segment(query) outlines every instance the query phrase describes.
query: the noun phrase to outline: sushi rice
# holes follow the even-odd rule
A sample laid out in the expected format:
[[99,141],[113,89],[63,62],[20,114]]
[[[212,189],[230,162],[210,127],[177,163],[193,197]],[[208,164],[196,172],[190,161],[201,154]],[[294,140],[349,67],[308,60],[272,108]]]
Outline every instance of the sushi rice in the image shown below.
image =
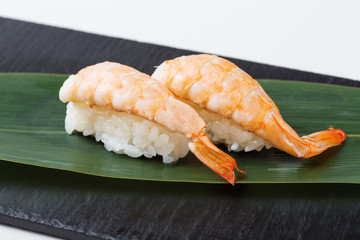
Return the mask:
[[106,150],[121,154],[125,154],[131,157],[136,158],[142,156],[149,158],[153,157],[157,155],[162,155],[164,163],[170,163],[174,162],[180,158],[185,157],[189,151],[188,144],[189,140],[183,135],[179,133],[172,133],[160,125],[140,117],[123,112],[119,112],[105,107],[94,106],[90,108],[86,103],[77,103],[69,102],[67,106],[65,125],[66,132],[71,135],[74,131],[81,132],[86,136],[90,135],[95,137],[96,141],[100,141],[104,143]]
[[183,101],[195,109],[204,120],[207,126],[206,129],[206,133],[212,141],[213,143],[217,144],[222,143],[226,145],[229,151],[233,151],[237,152],[242,151],[248,152],[254,150],[260,151],[264,146],[267,150],[273,146],[260,137],[250,132],[245,130],[240,126],[234,120],[226,118],[219,114],[205,110],[196,104],[190,101]]
[[[174,133],[155,123],[140,117],[123,112],[119,112],[106,107],[94,106],[90,108],[87,104],[69,102],[67,105],[65,124],[66,133],[70,134],[75,131],[82,132],[84,136],[93,136],[96,140],[104,143],[106,150],[121,154],[125,154],[131,157],[136,158],[142,156],[149,158],[159,155],[162,156],[164,163],[172,163],[186,156],[189,151],[188,144],[189,140],[183,135],[179,133]],[[229,151],[250,151],[255,150],[260,151],[263,147],[270,148],[270,144],[266,142],[261,138],[250,132],[245,131],[237,124],[232,120],[224,118],[224,117],[201,108],[193,103],[187,102],[197,111],[207,124],[206,132],[214,143],[223,143],[227,146]]]

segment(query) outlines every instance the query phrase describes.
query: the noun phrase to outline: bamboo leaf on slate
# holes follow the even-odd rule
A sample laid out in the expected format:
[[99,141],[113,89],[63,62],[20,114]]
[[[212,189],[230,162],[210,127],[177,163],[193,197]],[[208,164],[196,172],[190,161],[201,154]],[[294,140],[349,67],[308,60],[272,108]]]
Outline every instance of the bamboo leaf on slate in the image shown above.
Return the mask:
[[[161,158],[148,159],[144,157],[135,159],[126,156],[112,153],[105,150],[102,143],[98,143],[92,137],[85,137],[80,134],[67,135],[64,129],[65,105],[58,100],[58,90],[67,76],[59,74],[37,74],[33,73],[23,74],[19,73],[9,74],[0,74],[0,159],[19,163],[78,172],[107,177],[144,180],[183,182],[224,183],[226,182],[205,166],[191,154],[182,159],[176,165],[166,165],[162,163]],[[229,153],[237,160],[239,167],[247,172],[248,178],[236,181],[241,183],[360,183],[360,130],[358,126],[360,118],[360,88],[355,88],[331,85],[279,80],[260,80],[261,85],[278,106],[285,120],[301,135],[325,129],[332,125],[336,128],[341,128],[349,137],[342,146],[332,148],[319,156],[306,160],[294,158],[276,149],[264,150],[260,152],[249,152]]]

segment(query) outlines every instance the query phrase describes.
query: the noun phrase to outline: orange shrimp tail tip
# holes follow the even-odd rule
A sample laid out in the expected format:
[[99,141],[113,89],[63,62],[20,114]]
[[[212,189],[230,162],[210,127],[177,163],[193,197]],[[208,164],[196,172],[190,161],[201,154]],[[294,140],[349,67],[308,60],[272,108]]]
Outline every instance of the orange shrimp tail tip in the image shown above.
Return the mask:
[[202,136],[200,137],[192,138],[191,142],[189,142],[189,147],[190,151],[194,153],[197,158],[201,161],[207,166],[234,186],[235,181],[234,166],[238,172],[245,174],[244,171],[238,169],[235,159],[225,153],[216,147],[210,140],[207,136]]
[[305,136],[301,137],[304,139],[314,142],[320,147],[330,147],[338,145],[346,139],[346,136],[344,132],[340,129],[334,129],[331,125],[328,130],[321,131]]
[[311,157],[316,155],[331,147],[339,145],[346,139],[346,134],[340,129],[335,129],[331,126],[330,125],[329,129],[322,131],[316,132],[312,134],[305,136],[301,137],[312,145],[316,146],[317,149],[313,148],[314,151],[308,153],[306,157],[305,155],[304,158],[306,158]]

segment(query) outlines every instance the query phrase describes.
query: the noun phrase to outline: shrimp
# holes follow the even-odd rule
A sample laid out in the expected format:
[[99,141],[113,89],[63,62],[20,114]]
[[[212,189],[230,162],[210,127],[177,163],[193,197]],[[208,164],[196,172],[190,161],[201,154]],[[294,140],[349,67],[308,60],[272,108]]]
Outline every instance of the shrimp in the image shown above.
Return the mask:
[[235,177],[234,168],[241,173],[245,173],[238,169],[236,162],[232,157],[223,152],[215,146],[205,134],[205,122],[193,108],[186,104],[176,99],[170,91],[159,82],[147,75],[127,66],[116,63],[108,62],[104,62],[91,66],[85,68],[75,75],[71,76],[64,83],[59,93],[60,100],[63,102],[85,103],[90,106],[99,106],[108,107],[113,110],[121,112],[126,112],[146,119],[162,126],[172,132],[177,132],[182,134],[190,140],[188,144],[190,151],[194,153],[196,157],[211,169],[230,183],[234,185]]
[[299,158],[308,158],[317,155],[321,153],[330,147],[338,145],[347,138],[342,130],[331,127],[324,131],[320,131],[307,136],[300,137],[282,118],[278,109],[275,104],[265,92],[258,82],[234,64],[224,59],[214,55],[201,54],[197,55],[184,56],[163,62],[153,73],[152,77],[160,81],[167,87],[180,99],[186,101],[190,101],[202,108],[221,115],[226,118],[231,119],[244,129],[262,138],[273,146],[289,154]]

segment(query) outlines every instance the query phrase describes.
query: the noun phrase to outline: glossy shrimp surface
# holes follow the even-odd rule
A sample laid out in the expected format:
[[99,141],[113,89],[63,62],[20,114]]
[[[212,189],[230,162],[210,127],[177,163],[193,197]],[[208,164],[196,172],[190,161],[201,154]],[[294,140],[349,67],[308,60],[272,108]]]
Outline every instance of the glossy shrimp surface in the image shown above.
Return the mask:
[[217,148],[209,139],[205,134],[205,124],[203,120],[193,108],[186,104],[174,98],[173,94],[168,90],[159,82],[147,75],[127,66],[116,63],[109,62],[105,62],[90,66],[85,68],[75,75],[70,76],[64,83],[59,93],[60,100],[64,102],[86,103],[90,106],[106,106],[116,111],[126,112],[146,119],[154,122],[164,127],[171,132],[177,132],[183,134],[186,138],[190,139],[189,146],[190,150],[205,164],[233,185],[235,177],[233,170],[234,166],[239,172],[243,172],[237,168],[235,160]]
[[331,126],[328,130],[317,132],[301,138],[282,118],[278,109],[275,104],[265,92],[258,82],[234,64],[224,59],[213,55],[201,54],[197,55],[184,56],[166,61],[159,66],[153,74],[152,77],[160,81],[167,87],[178,97],[183,100],[191,101],[203,108],[222,115],[227,118],[232,119],[244,129],[261,137],[275,147],[284,151],[296,157],[308,158],[319,154],[328,148],[339,144],[346,139],[346,135],[339,129],[333,129]]

